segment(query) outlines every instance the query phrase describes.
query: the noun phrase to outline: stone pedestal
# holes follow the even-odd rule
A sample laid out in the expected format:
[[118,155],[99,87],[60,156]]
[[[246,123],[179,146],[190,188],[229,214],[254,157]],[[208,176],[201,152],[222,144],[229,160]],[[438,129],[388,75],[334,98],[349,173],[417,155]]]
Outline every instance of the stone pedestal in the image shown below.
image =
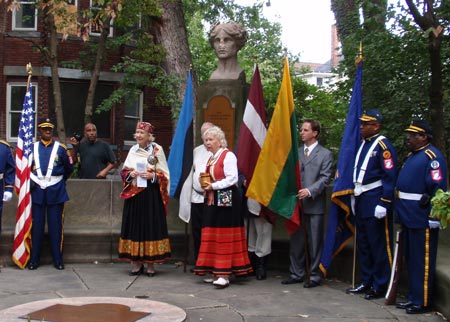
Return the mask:
[[236,80],[211,80],[199,87],[198,92],[196,112],[196,146],[202,143],[200,131],[201,124],[206,121],[211,122],[221,128],[225,133],[228,144],[228,148],[233,151],[237,142],[241,122],[243,118],[243,114],[248,95],[249,85],[243,80],[240,79]]

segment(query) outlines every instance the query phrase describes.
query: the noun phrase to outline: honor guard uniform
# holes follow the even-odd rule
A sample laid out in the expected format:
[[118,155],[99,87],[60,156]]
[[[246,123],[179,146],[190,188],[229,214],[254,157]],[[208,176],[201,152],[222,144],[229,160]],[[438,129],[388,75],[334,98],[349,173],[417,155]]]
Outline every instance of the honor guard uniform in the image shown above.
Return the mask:
[[13,189],[15,177],[15,162],[12,154],[10,145],[4,140],[0,140],[0,193],[1,191],[0,200],[0,233],[1,231],[1,221],[3,205],[3,202],[9,202],[12,198]]
[[378,110],[369,110],[361,116],[361,134],[363,139],[356,156],[353,176],[355,201],[356,245],[358,260],[361,271],[361,284],[356,287],[347,289],[347,293],[366,293],[365,298],[369,300],[384,297],[389,283],[392,261],[391,245],[392,241],[392,212],[397,171],[397,164],[396,151],[388,139],[380,134],[382,116]]
[[447,172],[445,159],[440,151],[430,143],[433,134],[430,127],[424,120],[414,120],[406,130],[406,144],[410,152],[399,174],[396,186],[396,194],[395,207],[396,219],[402,226],[404,251],[408,272],[408,284],[409,288],[406,302],[398,303],[396,307],[406,309],[407,313],[413,314],[427,312],[431,310],[437,251],[440,222],[436,219],[430,218],[431,206],[430,201],[438,189],[447,190]]
[[66,188],[66,181],[73,170],[73,161],[65,145],[53,140],[53,132],[54,124],[48,119],[38,122],[38,129],[40,136],[40,141],[34,143],[33,150],[33,158],[31,178],[32,214],[32,226],[31,237],[32,241],[31,250],[31,256],[28,268],[31,270],[38,269],[40,262],[40,255],[44,237],[45,225],[45,219],[47,216],[48,233],[53,261],[54,267],[60,270],[64,269],[62,252],[63,248],[63,239],[64,203],[69,200]]

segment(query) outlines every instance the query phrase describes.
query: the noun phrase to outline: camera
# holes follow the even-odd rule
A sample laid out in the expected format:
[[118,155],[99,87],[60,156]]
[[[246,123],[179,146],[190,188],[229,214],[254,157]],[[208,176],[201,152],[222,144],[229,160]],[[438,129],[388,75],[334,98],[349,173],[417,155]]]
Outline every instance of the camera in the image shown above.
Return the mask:
[[82,140],[82,136],[80,134],[74,133],[73,136],[77,141],[78,142],[80,142]]

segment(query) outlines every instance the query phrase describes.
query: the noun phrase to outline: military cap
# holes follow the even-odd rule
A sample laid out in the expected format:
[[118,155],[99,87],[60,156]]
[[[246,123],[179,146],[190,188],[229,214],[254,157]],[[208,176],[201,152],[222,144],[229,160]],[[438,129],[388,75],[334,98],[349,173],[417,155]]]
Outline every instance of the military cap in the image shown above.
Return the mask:
[[432,130],[430,126],[427,121],[418,119],[413,119],[410,124],[409,127],[404,130],[406,132],[421,133],[426,134],[431,137],[432,135]]
[[378,110],[374,109],[370,109],[370,110],[365,111],[361,117],[360,116],[360,120],[364,122],[368,122],[372,121],[380,123],[382,122],[382,116],[380,112]]
[[55,126],[54,122],[48,118],[42,118],[44,119],[40,119],[37,126],[39,127],[37,128],[44,127],[48,127],[53,129]]

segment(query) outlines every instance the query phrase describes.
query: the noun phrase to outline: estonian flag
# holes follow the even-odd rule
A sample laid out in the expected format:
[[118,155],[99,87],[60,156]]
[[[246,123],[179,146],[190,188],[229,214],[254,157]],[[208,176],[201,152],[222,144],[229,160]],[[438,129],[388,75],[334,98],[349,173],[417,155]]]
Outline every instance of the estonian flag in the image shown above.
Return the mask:
[[168,159],[168,164],[171,178],[170,187],[170,197],[179,199],[182,186],[188,175],[192,166],[193,158],[193,119],[194,101],[191,72],[189,70],[188,75],[186,89],[180,115],[172,142]]

